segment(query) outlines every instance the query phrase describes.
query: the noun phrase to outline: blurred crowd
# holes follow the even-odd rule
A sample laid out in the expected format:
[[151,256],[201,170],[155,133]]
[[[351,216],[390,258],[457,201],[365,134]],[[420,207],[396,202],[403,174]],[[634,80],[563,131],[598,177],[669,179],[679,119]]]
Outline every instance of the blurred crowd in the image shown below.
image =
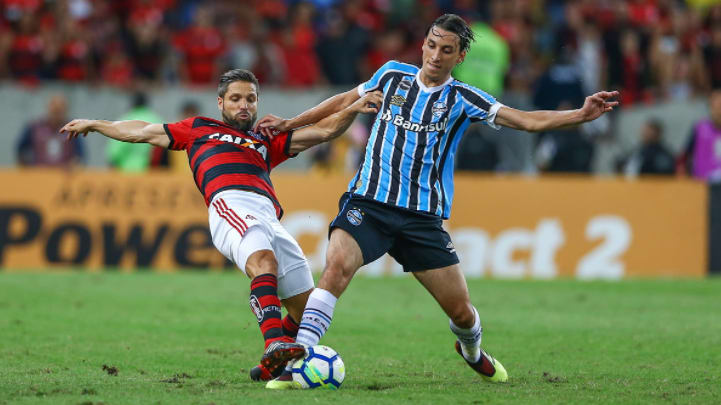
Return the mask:
[[682,99],[721,84],[721,6],[716,1],[640,0],[418,0],[211,0],[3,0],[0,24],[0,76],[30,84],[45,80],[100,83],[121,86],[174,83],[214,85],[219,72],[234,66],[255,71],[261,83],[297,87],[325,84],[355,85],[390,58],[418,64],[425,27],[439,15],[448,11],[462,16],[470,22],[484,23],[508,45],[502,79],[509,82],[514,74],[533,84],[555,60],[566,56],[580,66],[586,91],[609,87],[623,91],[623,106],[662,99]]
[[[712,88],[721,88],[721,1],[709,0],[308,0],[3,0],[0,21],[0,78],[32,86],[50,80],[107,85],[130,89],[179,84],[214,87],[220,73],[230,68],[252,69],[261,83],[292,89],[326,85],[350,87],[359,84],[390,58],[420,65],[421,48],[426,26],[446,11],[460,15],[472,24],[477,40],[463,64],[454,71],[454,77],[486,90],[506,104],[523,109],[560,109],[580,106],[586,94],[602,89],[621,91],[621,108],[635,105],[684,101],[709,95]],[[601,120],[593,125],[577,128],[578,136],[568,137],[566,132],[540,134],[529,142],[528,136],[511,132],[501,137],[475,127],[478,136],[465,137],[458,167],[473,170],[590,172],[595,136],[608,132],[609,123]],[[642,136],[641,140],[661,139],[662,127],[658,122],[650,122],[644,130],[659,136]],[[674,171],[682,170],[688,159],[673,155]],[[619,161],[618,170],[627,172],[637,165]],[[315,154],[320,162],[330,156],[321,149]],[[357,143],[363,145],[362,129],[358,131]]]

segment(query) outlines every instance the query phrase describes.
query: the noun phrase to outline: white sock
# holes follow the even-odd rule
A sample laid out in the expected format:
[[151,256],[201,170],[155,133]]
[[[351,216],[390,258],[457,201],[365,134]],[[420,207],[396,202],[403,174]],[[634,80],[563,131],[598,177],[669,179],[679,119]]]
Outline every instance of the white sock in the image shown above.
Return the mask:
[[[309,297],[300,322],[296,342],[302,344],[307,347],[316,345],[329,328],[337,300],[337,298],[328,291],[320,288],[315,288]],[[289,362],[285,370],[289,373],[292,369],[292,362]]]
[[338,299],[328,291],[317,287],[310,295],[308,300],[300,322],[296,342],[308,346],[312,346],[316,345],[329,328],[332,320],[334,308]]
[[482,336],[482,329],[480,319],[477,310],[473,307],[475,318],[473,327],[467,329],[461,328],[454,324],[452,320],[450,320],[450,330],[458,337],[464,358],[470,362],[475,362],[479,360],[480,356],[480,347]]

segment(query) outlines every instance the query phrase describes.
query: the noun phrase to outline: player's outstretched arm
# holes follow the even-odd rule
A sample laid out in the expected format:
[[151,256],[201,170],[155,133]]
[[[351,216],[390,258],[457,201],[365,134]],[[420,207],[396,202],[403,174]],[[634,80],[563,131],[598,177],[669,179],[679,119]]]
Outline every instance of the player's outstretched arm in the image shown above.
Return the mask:
[[284,119],[271,114],[265,116],[258,121],[255,128],[264,133],[272,128],[281,131],[285,131],[316,123],[330,115],[341,111],[355,102],[360,98],[355,88],[346,92],[338,94],[325,100],[316,106],[290,119]]
[[153,124],[143,121],[136,120],[122,121],[89,120],[87,119],[74,119],[65,125],[60,131],[62,133],[67,133],[67,138],[72,139],[81,135],[86,136],[88,132],[98,132],[109,138],[125,142],[136,143],[149,143],[153,145],[168,148],[170,140],[165,131],[162,124]]
[[576,125],[596,119],[606,112],[612,111],[614,107],[618,105],[619,101],[609,101],[619,95],[618,91],[609,92],[601,91],[586,97],[584,104],[580,109],[561,111],[523,111],[504,106],[498,110],[495,120],[496,124],[512,128],[533,132],[545,131],[563,127]]
[[295,131],[291,138],[289,152],[293,154],[300,152],[320,143],[329,141],[339,136],[345,132],[351,124],[358,113],[377,113],[382,103],[382,92],[377,91],[366,94],[344,109],[329,116],[321,120],[314,125],[308,126]]

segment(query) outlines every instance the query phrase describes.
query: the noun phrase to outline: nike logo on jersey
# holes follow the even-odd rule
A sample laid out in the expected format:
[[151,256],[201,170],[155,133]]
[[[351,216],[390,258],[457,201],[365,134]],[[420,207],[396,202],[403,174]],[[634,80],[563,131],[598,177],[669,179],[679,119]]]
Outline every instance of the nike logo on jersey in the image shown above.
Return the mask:
[[209,139],[216,139],[223,142],[233,143],[238,145],[252,149],[256,151],[262,155],[263,159],[266,159],[267,153],[267,147],[261,143],[254,140],[238,136],[234,136],[229,134],[214,133],[209,135]]
[[413,122],[405,119],[402,115],[398,114],[392,115],[390,110],[386,110],[380,117],[383,121],[389,122],[398,127],[402,127],[403,129],[415,132],[431,132],[442,131],[446,129],[449,119],[448,117],[441,121],[433,123],[423,123]]

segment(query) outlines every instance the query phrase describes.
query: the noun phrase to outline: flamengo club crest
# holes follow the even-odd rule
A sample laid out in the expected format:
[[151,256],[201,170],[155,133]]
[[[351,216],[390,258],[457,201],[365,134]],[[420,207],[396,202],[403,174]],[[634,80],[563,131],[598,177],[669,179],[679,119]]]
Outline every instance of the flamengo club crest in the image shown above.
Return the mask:
[[262,308],[259,302],[259,301],[255,295],[251,295],[249,301],[250,306],[253,312],[256,316],[260,323],[263,319],[263,313]]

